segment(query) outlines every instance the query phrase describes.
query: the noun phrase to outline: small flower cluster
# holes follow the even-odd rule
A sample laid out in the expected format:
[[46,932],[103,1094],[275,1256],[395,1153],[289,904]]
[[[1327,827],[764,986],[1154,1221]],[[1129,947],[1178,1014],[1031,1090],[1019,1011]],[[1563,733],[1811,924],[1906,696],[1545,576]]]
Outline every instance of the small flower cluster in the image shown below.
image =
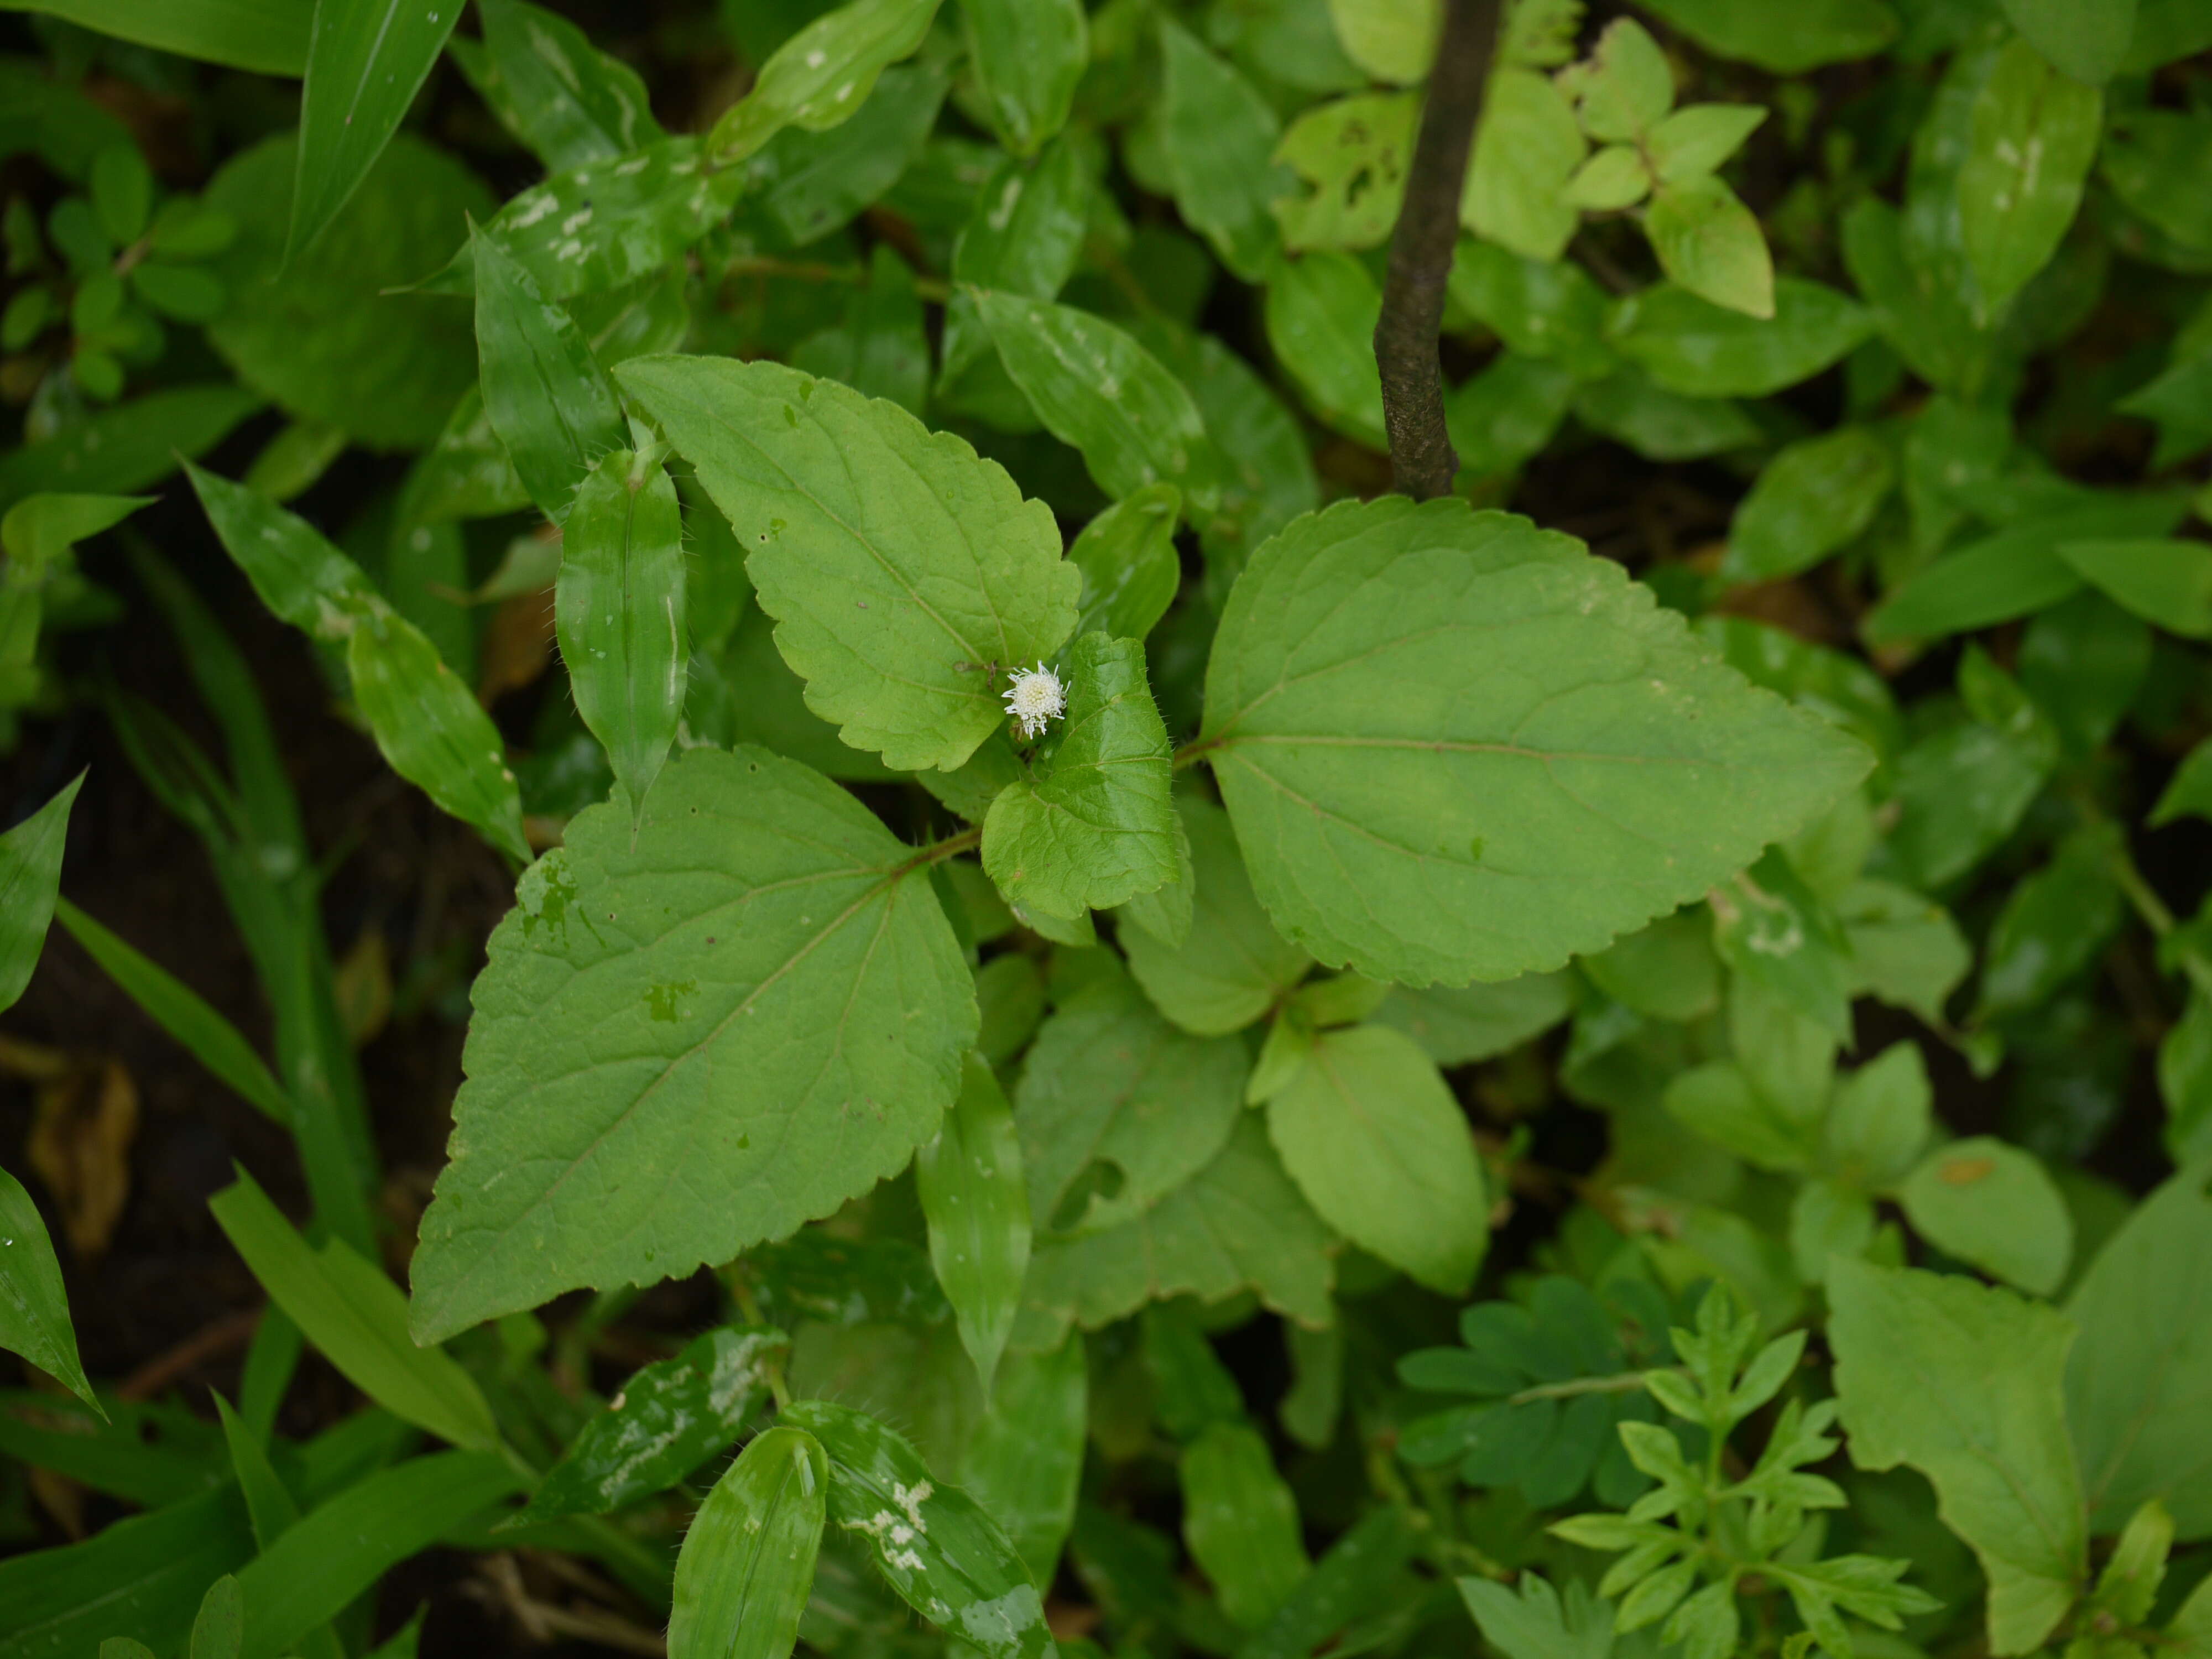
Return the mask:
[[1057,674],[1039,661],[1034,671],[1017,671],[1004,696],[1008,713],[1017,722],[1024,738],[1034,739],[1042,732],[1048,721],[1065,715],[1067,689]]

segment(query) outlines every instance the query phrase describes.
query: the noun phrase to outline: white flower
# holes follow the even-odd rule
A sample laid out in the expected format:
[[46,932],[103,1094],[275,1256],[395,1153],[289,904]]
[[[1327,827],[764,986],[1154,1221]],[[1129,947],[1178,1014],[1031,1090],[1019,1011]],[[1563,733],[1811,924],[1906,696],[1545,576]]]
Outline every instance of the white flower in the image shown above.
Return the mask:
[[1067,689],[1054,672],[1046,667],[1040,659],[1034,671],[1017,671],[1004,696],[1008,713],[1015,719],[1024,738],[1034,739],[1042,732],[1048,720],[1065,715]]

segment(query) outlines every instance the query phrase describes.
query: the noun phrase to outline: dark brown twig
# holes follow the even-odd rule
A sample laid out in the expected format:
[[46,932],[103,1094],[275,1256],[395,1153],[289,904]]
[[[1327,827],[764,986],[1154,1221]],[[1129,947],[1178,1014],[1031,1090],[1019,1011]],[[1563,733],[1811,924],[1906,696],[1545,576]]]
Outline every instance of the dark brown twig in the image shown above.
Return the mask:
[[1421,501],[1449,493],[1458,464],[1446,427],[1437,343],[1468,159],[1498,30],[1499,0],[1446,0],[1442,33],[1401,211],[1392,239],[1382,306],[1374,339],[1392,461],[1394,489]]

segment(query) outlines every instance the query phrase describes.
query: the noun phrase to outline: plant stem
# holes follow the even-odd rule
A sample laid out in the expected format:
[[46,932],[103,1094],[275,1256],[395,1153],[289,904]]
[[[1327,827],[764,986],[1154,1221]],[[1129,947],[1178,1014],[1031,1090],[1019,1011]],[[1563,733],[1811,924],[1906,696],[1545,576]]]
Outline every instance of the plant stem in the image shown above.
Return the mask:
[[1383,300],[1374,339],[1395,490],[1423,501],[1449,493],[1458,463],[1446,427],[1437,343],[1469,155],[1498,31],[1499,0],[1446,0],[1442,33],[1401,207],[1392,239]]

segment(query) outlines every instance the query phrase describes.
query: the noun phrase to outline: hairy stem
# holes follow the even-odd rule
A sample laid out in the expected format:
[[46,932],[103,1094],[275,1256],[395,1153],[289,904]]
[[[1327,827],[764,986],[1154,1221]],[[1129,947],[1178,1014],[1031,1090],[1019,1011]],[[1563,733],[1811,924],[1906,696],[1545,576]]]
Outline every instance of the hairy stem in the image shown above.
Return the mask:
[[1382,310],[1374,337],[1395,490],[1423,501],[1449,493],[1458,464],[1446,426],[1437,343],[1469,155],[1498,30],[1499,0],[1445,0],[1443,26],[1401,211],[1393,234]]

